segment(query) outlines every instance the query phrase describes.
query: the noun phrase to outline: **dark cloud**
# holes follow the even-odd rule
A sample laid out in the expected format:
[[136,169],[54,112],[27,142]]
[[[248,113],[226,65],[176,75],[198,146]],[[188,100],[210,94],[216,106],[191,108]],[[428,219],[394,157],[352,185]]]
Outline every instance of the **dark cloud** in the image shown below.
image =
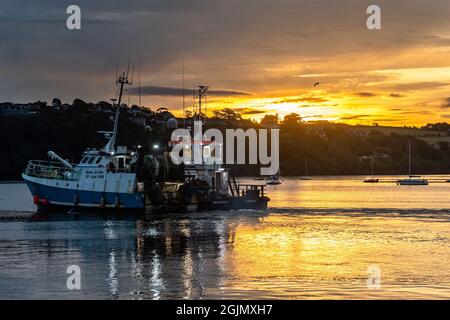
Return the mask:
[[406,96],[396,93],[391,93],[389,96],[393,98],[401,98]]
[[446,108],[450,108],[450,97],[447,97],[447,99],[446,97],[441,105],[441,108],[448,109]]
[[427,115],[431,114],[435,114],[433,112],[425,110],[415,110],[417,111],[411,110],[406,110],[399,112],[396,114],[409,115],[423,115],[427,114]]
[[399,115],[431,115],[435,114],[434,112],[427,110],[419,110],[421,109],[412,110],[400,108],[389,108],[389,111],[392,111]]
[[356,96],[363,97],[373,97],[377,96],[377,94],[369,92],[359,92],[355,94]]
[[327,105],[315,105],[307,104],[305,105],[301,104],[303,105],[298,105],[298,108],[316,108],[321,107],[319,108],[328,107],[337,107],[338,105],[339,104]]
[[392,85],[387,87],[387,88],[392,89],[398,91],[410,91],[425,90],[436,89],[444,87],[450,85],[450,83],[444,82],[434,81],[430,81],[432,82],[421,82],[409,83]]
[[[172,87],[150,86],[143,86],[140,90],[141,95],[146,96],[166,96],[179,97],[183,96],[183,94],[187,96],[190,95],[192,96],[195,92],[193,89],[185,89]],[[228,90],[208,90],[207,95],[210,96],[220,97],[235,96],[248,96],[252,94],[240,91]],[[129,90],[131,94],[136,95],[139,93],[139,88],[134,87]]]
[[408,120],[404,118],[389,118],[385,117],[387,118],[379,118],[371,119],[372,121],[377,122],[396,122]]
[[324,118],[329,116],[327,115],[315,114],[317,115],[310,115],[301,117],[304,119],[313,118]]
[[323,103],[329,101],[328,99],[322,97],[312,96],[303,96],[301,99],[302,102],[315,103]]
[[306,102],[311,103],[321,103],[329,101],[328,99],[321,97],[305,95],[305,96],[298,97],[292,98],[286,98],[275,101],[274,104],[291,103],[302,103]]
[[358,115],[346,115],[339,117],[339,120],[352,120],[365,119],[372,116],[370,115],[365,114],[362,114]]
[[[169,90],[159,90],[160,96],[153,96],[158,89],[154,88],[147,92],[154,104],[169,101],[171,97],[180,97],[179,91],[170,89],[181,87],[181,61],[184,56],[186,88],[203,83],[219,88],[238,88],[243,91],[263,95],[272,90],[299,88],[312,88],[313,78],[295,78],[294,74],[331,73],[352,77],[360,70],[360,75],[352,78],[345,90],[357,91],[357,85],[367,82],[381,83],[381,75],[367,75],[367,70],[383,64],[392,68],[387,61],[373,62],[374,54],[392,57],[392,61],[400,61],[398,55],[412,49],[434,45],[448,45],[448,37],[435,35],[448,31],[449,0],[416,0],[378,1],[383,11],[383,30],[378,33],[365,29],[366,9],[370,2],[358,0],[335,1],[323,0],[238,0],[216,1],[194,0],[130,0],[126,1],[96,0],[76,0],[82,11],[82,31],[68,31],[65,26],[66,8],[73,0],[2,0],[0,15],[0,69],[5,76],[0,82],[0,97],[5,100],[17,101],[48,100],[57,95],[67,102],[79,97],[88,100],[108,99],[114,95],[115,62],[141,55],[143,83],[164,83]],[[332,86],[346,85],[346,79],[319,75],[321,82],[319,89],[327,91]],[[280,73],[267,71],[284,64],[293,65],[293,69]],[[411,85],[397,86],[385,92],[401,92],[414,89]],[[445,85],[437,82],[417,84],[419,90]],[[327,99],[312,97],[297,102],[322,103]]]
[[237,108],[236,111],[243,115],[254,115],[263,114],[267,111],[263,110],[254,108]]

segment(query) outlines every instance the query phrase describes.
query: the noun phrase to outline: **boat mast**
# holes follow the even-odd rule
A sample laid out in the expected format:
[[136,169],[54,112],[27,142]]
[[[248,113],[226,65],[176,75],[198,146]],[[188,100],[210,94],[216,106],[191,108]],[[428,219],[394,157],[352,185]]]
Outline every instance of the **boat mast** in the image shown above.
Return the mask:
[[184,59],[184,55],[182,58],[182,98],[183,116],[183,122],[186,115],[185,108],[185,70]]
[[[198,87],[198,97],[199,101],[198,104],[199,114],[199,118],[203,118],[202,111],[202,100],[206,94],[208,87],[206,86],[201,85],[199,86]],[[206,118],[206,113],[205,116]]]
[[374,172],[374,158],[372,155],[371,160],[371,172],[373,178]]
[[123,72],[119,77],[116,82],[116,84],[120,84],[119,94],[118,101],[116,107],[116,112],[115,117],[113,134],[111,138],[106,145],[104,149],[105,151],[110,153],[114,152],[115,148],[115,144],[117,136],[118,130],[118,125],[120,112],[120,108],[123,94],[124,85],[131,85],[132,83],[128,80],[129,66],[128,69],[127,73]]
[[138,60],[138,92],[139,108],[143,107],[142,106],[141,101],[141,64],[140,53],[139,51]]
[[305,177],[309,176],[308,175],[307,158],[306,160],[305,158]]
[[411,176],[411,140],[409,140],[409,176]]

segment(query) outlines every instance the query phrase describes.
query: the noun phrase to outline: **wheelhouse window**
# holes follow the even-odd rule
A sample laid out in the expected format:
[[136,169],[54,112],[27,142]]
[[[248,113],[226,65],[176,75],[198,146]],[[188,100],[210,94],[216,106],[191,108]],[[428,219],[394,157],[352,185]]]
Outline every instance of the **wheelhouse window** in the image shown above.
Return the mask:
[[125,166],[125,159],[123,157],[119,157],[118,160],[119,169],[123,169]]

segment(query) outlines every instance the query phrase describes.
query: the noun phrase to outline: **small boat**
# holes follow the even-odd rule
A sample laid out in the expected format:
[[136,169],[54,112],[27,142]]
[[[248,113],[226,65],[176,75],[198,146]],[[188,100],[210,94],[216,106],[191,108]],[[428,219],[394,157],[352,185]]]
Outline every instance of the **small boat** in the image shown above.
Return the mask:
[[362,181],[365,183],[378,183],[379,181],[379,179],[375,178],[373,178],[374,174],[374,166],[373,168],[374,157],[372,156],[370,157],[371,161],[371,168],[372,178],[368,178]]
[[280,179],[279,175],[272,175],[274,176],[270,176],[266,181],[266,184],[269,185],[278,185],[282,183]]
[[399,179],[397,182],[398,185],[428,185],[428,181],[426,179],[418,178],[411,178],[407,179]]
[[305,158],[305,176],[300,177],[300,180],[310,180],[312,179],[308,176],[308,172],[307,161]]
[[266,179],[266,184],[269,185],[278,185],[282,183],[281,178],[280,180],[281,172],[280,168],[277,173],[277,174],[270,176],[267,178]]
[[412,166],[411,157],[411,139],[409,142],[408,152],[409,156],[409,177],[406,179],[398,179],[397,181],[397,185],[409,185],[407,186],[416,185],[428,185],[428,180],[421,178],[419,177],[421,176],[412,175],[411,170]]

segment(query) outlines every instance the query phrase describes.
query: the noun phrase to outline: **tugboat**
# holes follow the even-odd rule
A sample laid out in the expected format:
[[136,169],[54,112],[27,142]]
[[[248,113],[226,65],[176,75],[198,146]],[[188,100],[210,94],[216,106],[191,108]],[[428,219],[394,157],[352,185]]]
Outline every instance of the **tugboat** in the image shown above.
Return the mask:
[[[121,102],[124,86],[132,84],[128,80],[128,74],[122,73],[117,82],[120,86],[119,96],[115,115],[113,132],[102,132],[110,138],[103,149],[86,149],[79,164],[72,164],[52,151],[48,151],[49,161],[30,160],[22,176],[32,195],[39,212],[104,212],[111,213],[124,212],[128,213],[173,212],[212,210],[265,209],[270,199],[265,194],[265,185],[249,184],[239,184],[235,178],[230,176],[228,170],[219,164],[176,165],[170,161],[170,151],[173,146],[168,137],[163,138],[161,146],[151,148],[139,147],[135,150],[127,150],[127,147],[116,146]],[[175,129],[178,125],[176,119],[171,118],[167,123],[167,129]],[[204,140],[202,148],[206,148],[209,142]]]

